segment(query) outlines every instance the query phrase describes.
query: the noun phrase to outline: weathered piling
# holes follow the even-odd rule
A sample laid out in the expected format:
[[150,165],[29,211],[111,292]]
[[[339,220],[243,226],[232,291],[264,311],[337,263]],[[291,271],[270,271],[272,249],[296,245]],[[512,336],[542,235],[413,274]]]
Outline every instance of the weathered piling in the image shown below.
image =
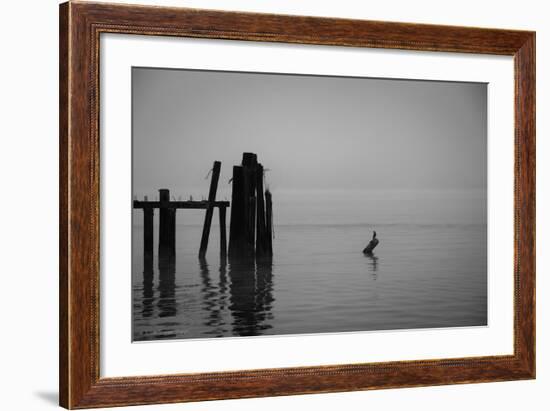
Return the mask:
[[368,245],[367,245],[363,251],[364,254],[368,255],[372,255],[374,248],[378,245],[379,241],[376,237],[376,231],[373,231],[373,236],[371,240]]
[[159,258],[159,266],[166,264],[171,262],[175,253],[175,211],[169,207],[170,199],[170,193],[168,189],[159,189],[159,246],[158,250]]
[[266,189],[265,193],[266,211],[266,239],[267,255],[271,257],[273,254],[272,244],[273,234],[273,223],[272,200],[272,196],[270,191]]
[[225,259],[227,255],[227,251],[226,228],[226,207],[219,207],[219,214],[220,236],[220,255],[222,259]]
[[230,258],[238,258],[244,255],[245,245],[245,224],[246,220],[245,215],[245,204],[243,174],[243,168],[240,166],[233,166],[232,189],[231,212],[228,254]]
[[243,153],[242,159],[244,188],[245,208],[245,244],[244,244],[246,256],[254,256],[255,250],[256,205],[256,184],[257,156],[253,153]]
[[211,183],[209,191],[208,204],[205,215],[205,219],[203,227],[199,252],[199,257],[204,257],[206,253],[208,244],[212,218],[216,196],[217,189],[221,166],[221,162],[215,161],[213,166]]
[[144,248],[143,252],[144,260],[144,271],[148,272],[152,271],[153,267],[153,241],[154,231],[153,227],[154,215],[154,209],[150,207],[143,207],[144,221],[144,240],[143,244]]
[[169,237],[170,243],[170,260],[171,262],[175,262],[176,250],[176,209],[172,208],[169,208],[170,224],[170,239]]
[[268,236],[266,222],[265,206],[263,186],[264,171],[262,165],[258,164],[256,172],[256,197],[257,195],[256,205],[256,257],[263,258],[269,256],[267,238]]
[[[143,292],[142,299],[143,303],[142,310],[142,316],[145,318],[152,316],[153,312],[152,304],[154,295],[153,286],[154,273],[153,269],[154,253],[153,249],[154,229],[154,208],[150,207],[143,207],[144,217],[144,260],[143,283]],[[144,202],[148,202],[148,197],[144,195]]]

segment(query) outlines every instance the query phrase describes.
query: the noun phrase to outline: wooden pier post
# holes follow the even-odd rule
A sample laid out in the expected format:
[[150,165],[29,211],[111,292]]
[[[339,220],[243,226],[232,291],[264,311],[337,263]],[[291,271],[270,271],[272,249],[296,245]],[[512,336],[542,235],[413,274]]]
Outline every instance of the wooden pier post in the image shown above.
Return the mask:
[[207,249],[211,225],[213,212],[217,189],[221,166],[221,162],[215,160],[213,167],[212,176],[209,193],[208,202],[208,207],[206,211],[199,253],[199,257],[203,258],[205,256]]
[[244,152],[242,157],[244,194],[245,212],[245,232],[244,255],[246,257],[253,257],[255,254],[255,236],[256,232],[255,228],[256,224],[256,182],[257,158],[256,154]]
[[220,255],[222,259],[225,259],[227,255],[226,229],[226,207],[220,205],[219,210],[219,214],[220,236]]
[[256,257],[263,257],[268,256],[267,237],[268,236],[267,231],[265,213],[265,207],[263,185],[263,179],[264,173],[262,165],[258,163],[256,171],[256,247]]
[[272,202],[272,196],[269,190],[265,190],[266,214],[266,229],[267,239],[266,243],[267,247],[267,255],[272,257],[273,253],[272,245],[273,231],[273,225]]
[[143,252],[144,258],[144,272],[151,272],[153,268],[153,227],[154,209],[150,207],[143,207],[144,219],[144,248]]
[[169,208],[170,223],[169,228],[170,226],[170,233],[169,242],[170,250],[169,248],[170,253],[169,258],[170,256],[170,261],[171,263],[175,263],[176,250],[176,209],[172,208]]
[[231,213],[229,240],[229,247],[228,252],[229,258],[238,258],[242,256],[244,252],[245,232],[245,210],[244,191],[243,170],[243,166],[233,166],[232,188]]
[[159,189],[159,247],[158,251],[159,257],[159,267],[170,262],[172,253],[173,246],[172,242],[173,236],[172,229],[172,224],[176,222],[169,207],[170,193],[168,189]]

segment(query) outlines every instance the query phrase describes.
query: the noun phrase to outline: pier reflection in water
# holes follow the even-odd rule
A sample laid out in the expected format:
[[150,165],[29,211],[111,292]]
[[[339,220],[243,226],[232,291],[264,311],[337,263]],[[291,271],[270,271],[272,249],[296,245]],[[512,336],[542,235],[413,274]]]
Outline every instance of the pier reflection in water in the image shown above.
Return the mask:
[[214,265],[210,265],[206,258],[198,258],[194,277],[185,272],[177,273],[175,261],[159,264],[158,275],[150,270],[144,271],[139,300],[134,297],[134,340],[139,341],[155,339],[190,338],[197,338],[231,336],[250,336],[261,335],[273,326],[269,323],[273,318],[271,311],[274,299],[272,293],[272,280],[273,276],[271,260],[253,261],[255,260],[228,262],[224,257]]
[[[141,230],[136,230],[133,266],[133,341],[275,335],[467,326],[484,326],[487,321],[486,230],[484,225],[407,225],[390,224],[378,226],[383,247],[378,247],[373,256],[366,256],[354,245],[361,244],[371,229],[367,226],[279,226],[274,248],[277,252],[271,262],[231,262],[220,257],[218,248],[212,247],[204,259],[198,259],[196,251],[196,239],[200,238],[201,226],[179,226],[178,245],[174,264],[159,268],[157,262],[144,273]],[[211,243],[219,244],[215,235]]]
[[176,286],[175,276],[176,274],[176,268],[175,261],[167,261],[159,263],[159,273],[158,290],[159,296],[157,305],[158,303],[159,317],[173,317],[177,315]]
[[234,262],[229,265],[229,270],[230,284],[229,288],[230,292],[229,308],[232,314],[233,320],[232,326],[234,335],[243,336],[249,336],[260,335],[272,327],[269,322],[273,317],[271,311],[273,301],[272,290],[272,264],[270,260],[264,261],[246,261]]
[[154,281],[154,273],[151,266],[149,269],[146,269],[143,274],[143,280],[142,303],[141,316],[144,318],[149,318],[153,315],[154,293],[153,287]]

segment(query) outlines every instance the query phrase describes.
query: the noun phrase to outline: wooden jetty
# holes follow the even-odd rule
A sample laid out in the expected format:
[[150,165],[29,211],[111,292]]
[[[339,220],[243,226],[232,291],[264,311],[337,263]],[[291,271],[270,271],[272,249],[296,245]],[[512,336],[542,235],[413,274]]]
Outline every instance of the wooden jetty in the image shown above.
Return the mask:
[[264,171],[262,164],[258,163],[256,153],[243,153],[241,166],[233,166],[230,232],[229,237],[229,247],[228,254],[230,259],[255,258],[272,258],[272,205],[271,194],[268,190],[264,191],[263,187]]
[[159,189],[159,201],[149,201],[146,196],[143,201],[133,200],[133,208],[143,210],[144,226],[144,272],[151,272],[153,265],[153,236],[154,230],[153,225],[155,208],[159,210],[159,241],[158,248],[159,268],[174,265],[176,251],[176,210],[181,209],[202,209],[206,211],[199,249],[199,258],[204,259],[207,250],[214,209],[218,208],[220,227],[220,256],[225,259],[228,254],[230,258],[247,258],[268,259],[272,257],[272,235],[273,231],[272,196],[269,190],[264,190],[264,168],[257,160],[256,153],[243,153],[242,164],[233,168],[230,230],[228,247],[226,236],[226,210],[231,204],[227,201],[216,201],[216,195],[222,162],[214,161],[208,199],[200,201],[170,201],[170,189]]
[[229,201],[216,201],[216,195],[221,166],[221,162],[215,161],[213,167],[208,200],[200,201],[170,201],[170,191],[166,189],[159,189],[159,201],[148,201],[146,196],[143,201],[134,200],[132,208],[143,209],[144,221],[144,271],[152,270],[153,262],[153,224],[154,210],[159,208],[159,244],[158,248],[159,266],[173,265],[175,261],[176,225],[176,209],[202,209],[206,210],[199,252],[199,257],[204,257],[207,250],[211,225],[214,209],[218,207],[220,224],[220,254],[224,259],[227,253],[226,228],[226,208],[230,206]]

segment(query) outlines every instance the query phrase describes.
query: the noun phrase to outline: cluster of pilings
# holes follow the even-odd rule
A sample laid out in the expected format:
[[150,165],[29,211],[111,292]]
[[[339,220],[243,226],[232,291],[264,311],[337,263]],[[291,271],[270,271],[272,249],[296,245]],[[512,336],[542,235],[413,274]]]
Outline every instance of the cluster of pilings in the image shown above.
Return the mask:
[[230,259],[271,258],[273,254],[272,247],[272,204],[271,193],[263,188],[264,172],[262,164],[258,163],[256,153],[243,153],[242,165],[233,167],[231,213],[228,254]]

